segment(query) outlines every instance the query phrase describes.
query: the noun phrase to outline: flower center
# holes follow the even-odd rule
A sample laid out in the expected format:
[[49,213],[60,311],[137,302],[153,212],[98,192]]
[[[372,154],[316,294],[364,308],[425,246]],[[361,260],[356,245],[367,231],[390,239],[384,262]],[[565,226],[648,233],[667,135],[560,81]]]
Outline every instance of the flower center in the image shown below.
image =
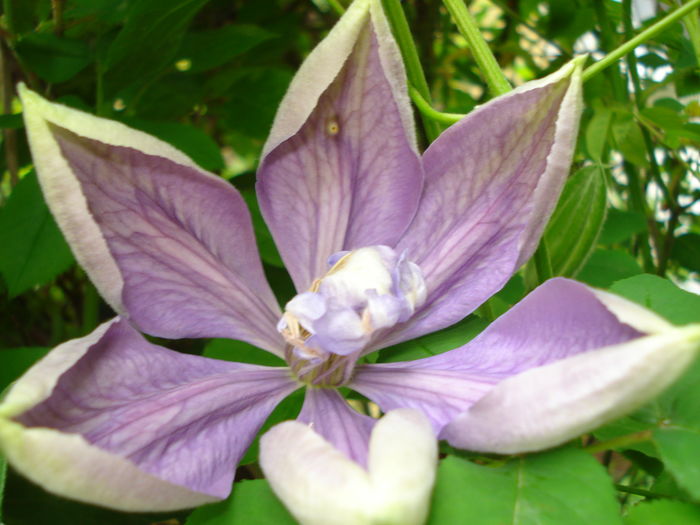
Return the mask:
[[389,328],[408,319],[425,300],[426,289],[420,268],[389,247],[380,245],[365,247],[348,252],[335,253],[329,260],[330,270],[321,278],[315,280],[308,291],[299,294],[287,303],[284,314],[278,324],[278,329],[289,345],[286,356],[291,368],[301,381],[318,386],[339,386],[348,382],[355,364],[376,331]]

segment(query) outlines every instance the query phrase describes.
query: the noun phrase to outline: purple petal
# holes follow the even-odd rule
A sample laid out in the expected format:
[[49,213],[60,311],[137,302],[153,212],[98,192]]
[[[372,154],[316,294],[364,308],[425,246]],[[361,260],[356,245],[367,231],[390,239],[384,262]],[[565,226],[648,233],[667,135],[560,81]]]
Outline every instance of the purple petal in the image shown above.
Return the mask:
[[519,453],[539,450],[558,445],[628,413],[650,401],[676,380],[700,354],[700,325],[691,325],[683,328],[671,328],[665,332],[586,352],[539,367],[533,368],[503,381],[469,409],[444,428],[441,437],[448,440],[453,446],[473,450],[502,453]]
[[258,175],[257,189],[262,212],[298,290],[306,290],[313,280],[326,272],[328,257],[337,252],[372,245],[395,245],[414,215],[422,187],[422,172],[415,145],[415,139],[402,62],[381,9],[376,2],[355,2],[328,36],[312,53],[301,67],[281,105],[266,146]]
[[247,209],[239,193],[226,182],[212,175],[164,158],[145,154],[135,149],[110,145],[80,136],[56,125],[50,125],[52,132],[75,177],[124,280],[123,301],[131,321],[146,333],[168,338],[221,337],[241,339],[281,355],[282,342],[275,328],[280,312],[263,274]]
[[415,219],[396,248],[407,250],[407,258],[421,266],[428,290],[428,298],[422,310],[400,330],[381,342],[381,346],[412,338],[447,326],[463,318],[503,286],[520,265],[531,255],[568,174],[576,137],[581,107],[580,67],[573,63],[549,77],[526,85],[483,106],[443,133],[425,153],[426,187]]
[[[225,498],[230,490],[236,465],[266,418],[279,401],[299,387],[289,376],[288,370],[212,360],[173,352],[147,342],[123,320],[101,328],[100,338],[66,343],[55,350],[21,379],[6,401],[11,406],[28,391],[37,392],[36,384],[43,384],[41,396],[11,419],[25,427],[28,431],[51,429],[62,435],[82,438],[86,450],[99,450],[105,462],[100,468],[108,468],[113,461],[127,460],[141,476],[148,475],[162,481],[163,485],[176,486],[209,498]],[[148,504],[152,494],[135,495],[126,480],[118,479],[97,498],[57,486],[55,479],[43,479],[40,473],[30,471],[25,473],[48,488],[67,496],[117,508],[156,509]],[[84,475],[82,471],[69,470],[59,475],[70,479]],[[186,500],[171,505],[182,508],[192,505]],[[34,455],[45,454],[44,449],[33,450]]]
[[600,293],[574,281],[559,278],[547,281],[487,328],[477,337],[462,347],[436,356],[407,363],[367,365],[358,368],[351,387],[379,404],[383,411],[404,407],[420,409],[429,416],[437,430],[466,410],[501,381],[524,371],[594,349],[625,342],[640,337],[641,332],[622,322],[606,302],[602,302]]
[[370,434],[376,420],[357,412],[349,406],[347,401],[334,389],[308,387],[303,407],[297,419],[310,425],[314,430],[347,456],[361,465],[366,466]]

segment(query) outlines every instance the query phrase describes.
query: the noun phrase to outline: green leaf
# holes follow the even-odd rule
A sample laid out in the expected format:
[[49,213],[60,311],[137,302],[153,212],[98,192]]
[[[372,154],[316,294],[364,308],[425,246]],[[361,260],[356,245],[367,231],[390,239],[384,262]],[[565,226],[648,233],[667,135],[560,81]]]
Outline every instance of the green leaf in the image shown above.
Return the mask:
[[647,231],[647,225],[646,220],[643,214],[636,212],[621,210],[614,208],[610,208],[599,239],[599,244],[613,244],[622,242],[630,239],[633,235]]
[[570,448],[563,448],[534,455],[516,458],[501,466],[488,466],[476,464],[450,455],[440,463],[429,523],[431,525],[510,525],[615,525],[621,523],[613,486],[603,467],[592,457],[581,450]]
[[16,51],[21,60],[29,69],[48,82],[53,83],[64,82],[72,78],[90,64],[92,60],[90,49],[84,41],[59,37],[51,33],[30,33],[21,39],[16,46]]
[[216,172],[221,171],[224,166],[221,150],[216,142],[199,128],[175,122],[160,122],[131,118],[124,118],[123,122],[130,126],[153,135],[169,143],[189,156],[193,161],[206,170]]
[[226,124],[231,129],[257,139],[264,140],[269,132],[278,104],[285,93],[293,75],[291,71],[285,69],[264,67],[266,68],[252,68],[238,71],[232,81],[228,91],[230,102],[225,106]]
[[621,152],[624,158],[636,165],[642,167],[647,168],[649,164],[646,154],[646,150],[644,140],[639,126],[635,120],[632,114],[626,111],[621,111],[616,113],[612,127],[613,136],[615,140],[617,149]]
[[158,74],[165,68],[173,64],[183,37],[193,17],[209,0],[141,0],[133,3],[126,16],[126,23],[112,43],[108,51],[105,66],[107,73],[105,81],[109,95],[113,95],[118,91],[134,82],[144,83]]
[[673,258],[686,268],[692,271],[700,272],[700,234],[696,233],[687,233],[676,238],[674,244],[672,252]]
[[0,115],[0,128],[5,129],[18,129],[24,126],[22,114],[7,114],[5,115]]
[[269,352],[242,341],[227,339],[212,339],[205,347],[202,354],[204,357],[216,359],[269,366],[285,366],[285,362],[277,356]]
[[655,500],[657,501],[644,502],[640,503],[633,507],[625,518],[625,525],[696,525],[700,524],[700,506],[682,502],[669,500]]
[[273,426],[284,421],[292,420],[296,419],[300,412],[303,404],[306,389],[303,388],[291,394],[277,405],[265,422],[258,433],[255,439],[246,452],[239,464],[244,465],[258,461],[259,451],[259,439],[265,432]]
[[3,504],[5,485],[7,466],[6,460],[4,456],[0,452],[0,523],[2,523],[3,515]]
[[700,296],[681,289],[671,282],[658,276],[647,274],[642,274],[615,282],[610,288],[611,291],[649,308],[673,323],[681,325],[700,322]]
[[586,140],[587,150],[591,158],[598,162],[602,162],[604,152],[613,115],[612,111],[605,107],[599,106],[595,108],[594,114],[589,122],[586,131]]
[[293,525],[297,523],[273,493],[266,480],[248,480],[235,483],[231,496],[223,502],[204,506],[193,511],[185,525]]
[[638,274],[643,272],[638,262],[627,252],[615,250],[603,250],[599,249],[592,254],[585,265],[577,275],[578,279],[591,285],[596,287],[607,288],[615,281]]
[[669,471],[673,474],[679,485],[686,490],[695,498],[700,500],[700,464],[698,460],[700,451],[700,421],[697,428],[661,428],[654,431],[654,441],[659,451],[661,458]]
[[278,251],[271,234],[262,216],[254,189],[241,190],[241,194],[245,200],[251,213],[251,217],[258,247],[262,260],[266,263],[280,268],[284,268],[284,264]]
[[263,42],[277,37],[276,34],[254,25],[237,24],[226,26],[208,31],[187,34],[183,39],[181,47],[176,56],[177,60],[189,60],[189,67],[185,70],[190,74],[215,68],[252,49]]
[[599,166],[588,166],[580,170],[569,179],[545,232],[545,238],[550,258],[553,275],[572,277],[577,274],[594,248],[604,223],[606,207],[606,184],[603,169]]
[[9,297],[14,297],[36,285],[45,284],[70,267],[75,262],[69,249],[44,202],[35,173],[26,175],[14,189],[7,203],[0,211],[0,271],[7,285]]
[[47,353],[49,349],[44,347],[20,347],[18,348],[10,348],[0,349],[0,393],[12,382],[18,378],[35,362],[41,358]]
[[478,316],[470,316],[462,321],[445,329],[383,349],[379,353],[377,362],[398,362],[419,359],[439,354],[466,344],[477,335],[489,324]]

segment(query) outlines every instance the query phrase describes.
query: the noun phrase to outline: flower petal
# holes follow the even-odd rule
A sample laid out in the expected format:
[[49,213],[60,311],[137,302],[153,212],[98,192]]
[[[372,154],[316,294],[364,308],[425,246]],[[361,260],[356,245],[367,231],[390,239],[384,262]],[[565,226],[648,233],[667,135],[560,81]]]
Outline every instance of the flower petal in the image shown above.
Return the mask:
[[414,216],[422,186],[422,172],[415,144],[415,135],[402,61],[378,0],[358,0],[353,3],[324,41],[317,46],[301,67],[281,104],[263,153],[257,187],[262,212],[298,290],[305,290],[328,269],[327,259],[336,252],[372,245],[394,245]]
[[457,447],[473,450],[503,453],[517,453],[544,449],[564,442],[635,409],[654,398],[679,377],[695,358],[700,350],[700,325],[691,325],[570,357],[548,365],[531,369],[504,381],[446,427],[441,436]]
[[582,104],[581,95],[580,64],[575,61],[548,77],[525,85],[484,105],[444,132],[426,151],[423,158],[426,175],[426,186],[416,217],[396,249],[407,251],[407,258],[421,266],[428,290],[428,298],[422,309],[404,327],[380,343],[385,346],[445,327],[463,318],[503,286],[520,265],[532,254],[568,174],[575,143]]
[[370,448],[369,472],[365,471],[310,428],[297,422],[285,422],[273,428],[261,438],[261,465],[272,488],[299,522],[303,525],[364,525],[370,523],[417,525],[424,523],[427,516],[437,461],[437,444],[427,420],[418,412],[407,410],[390,412],[378,422],[372,432]]
[[274,327],[281,313],[265,279],[257,252],[249,214],[239,193],[224,180],[200,170],[181,154],[153,138],[119,124],[51,103],[24,88],[22,92],[29,135],[38,172],[48,203],[77,255],[107,301],[120,311],[126,311],[133,322],[144,331],[162,337],[226,337],[244,340],[281,355],[282,342]]
[[365,465],[367,461],[367,453],[370,434],[376,420],[359,413],[350,407],[345,399],[334,389],[308,387],[302,410],[297,419],[302,422],[306,423],[348,457],[361,465]]
[[[643,335],[641,329],[658,332],[670,329],[670,325],[654,314],[620,297],[593,289],[569,279],[558,278],[547,281],[485,329],[481,334],[462,347],[428,358],[405,363],[376,364],[358,367],[351,387],[376,402],[385,411],[406,407],[420,409],[429,416],[437,432],[461,413],[468,409],[503,380],[527,370],[598,348],[630,341]],[[644,320],[644,325],[636,329],[629,325],[636,320]]]
[[60,345],[32,368],[15,384],[0,407],[0,443],[11,464],[25,475],[48,490],[79,500],[124,510],[163,510],[188,507],[226,497],[230,490],[236,465],[257,431],[276,404],[299,386],[290,378],[287,370],[212,360],[173,352],[147,342],[122,319],[102,325],[88,336]]

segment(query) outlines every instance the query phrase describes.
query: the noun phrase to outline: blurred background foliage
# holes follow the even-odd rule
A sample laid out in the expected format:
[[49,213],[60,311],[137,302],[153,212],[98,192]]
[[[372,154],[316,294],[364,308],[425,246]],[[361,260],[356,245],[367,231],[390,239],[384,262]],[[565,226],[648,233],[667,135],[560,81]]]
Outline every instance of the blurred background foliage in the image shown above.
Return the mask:
[[[3,0],[0,22],[1,139],[0,177],[0,391],[53,345],[87,333],[112,315],[74,260],[42,199],[24,134],[15,84],[22,82],[51,99],[142,129],[180,148],[204,168],[232,181],[250,205],[267,274],[281,303],[293,296],[293,289],[258,210],[254,192],[254,170],[278,103],[299,64],[334,24],[346,0]],[[626,59],[586,82],[584,115],[572,175],[545,235],[547,269],[530,263],[478,314],[443,332],[375,354],[373,360],[396,360],[433,354],[462,344],[549,275],[565,275],[624,294],[680,324],[700,321],[700,298],[676,288],[670,280],[691,291],[700,291],[700,171],[698,149],[700,142],[700,21],[697,10],[651,39]],[[457,455],[442,463],[431,523],[505,523],[489,498],[532,504],[559,493],[558,510],[539,520],[507,523],[619,523],[619,506],[640,502],[652,488],[673,499],[635,506],[625,519],[628,524],[654,523],[660,517],[674,517],[662,523],[699,523],[700,466],[675,456],[666,433],[650,446],[605,451],[596,463],[578,449],[562,449],[487,470],[483,460]],[[475,0],[469,5],[506,76],[516,85],[556,70],[575,55],[589,53],[594,61],[661,17],[678,3],[601,0]],[[411,0],[403,3],[427,79],[434,109],[464,114],[490,97],[467,45],[439,0]],[[60,500],[9,473],[2,520],[9,525],[156,523],[161,517],[117,513]],[[189,525],[227,523],[287,523],[289,518],[262,481],[247,481],[225,505],[198,510],[188,520]],[[168,346],[213,357],[261,363],[270,357],[241,342],[217,340],[208,342],[178,341]],[[508,492],[515,475],[555,468],[545,484],[522,497]],[[267,425],[296,415],[302,398],[293,395],[275,411]],[[591,509],[573,518],[583,496],[562,504],[577,490],[559,481],[573,478]],[[258,478],[254,445],[238,478]],[[618,486],[616,493],[610,480],[601,494],[581,489],[606,477],[600,462]],[[612,439],[630,428],[623,421],[590,438]],[[659,407],[656,419],[645,426],[633,417],[636,431],[651,431],[655,421],[676,416]],[[686,378],[686,397],[699,395],[697,370]],[[465,482],[492,487],[464,498]],[[185,523],[187,512],[162,517],[163,524]],[[456,504],[464,521],[450,521]],[[690,425],[700,436],[700,415]],[[690,447],[700,457],[700,439]],[[0,490],[6,480],[0,467]]]

